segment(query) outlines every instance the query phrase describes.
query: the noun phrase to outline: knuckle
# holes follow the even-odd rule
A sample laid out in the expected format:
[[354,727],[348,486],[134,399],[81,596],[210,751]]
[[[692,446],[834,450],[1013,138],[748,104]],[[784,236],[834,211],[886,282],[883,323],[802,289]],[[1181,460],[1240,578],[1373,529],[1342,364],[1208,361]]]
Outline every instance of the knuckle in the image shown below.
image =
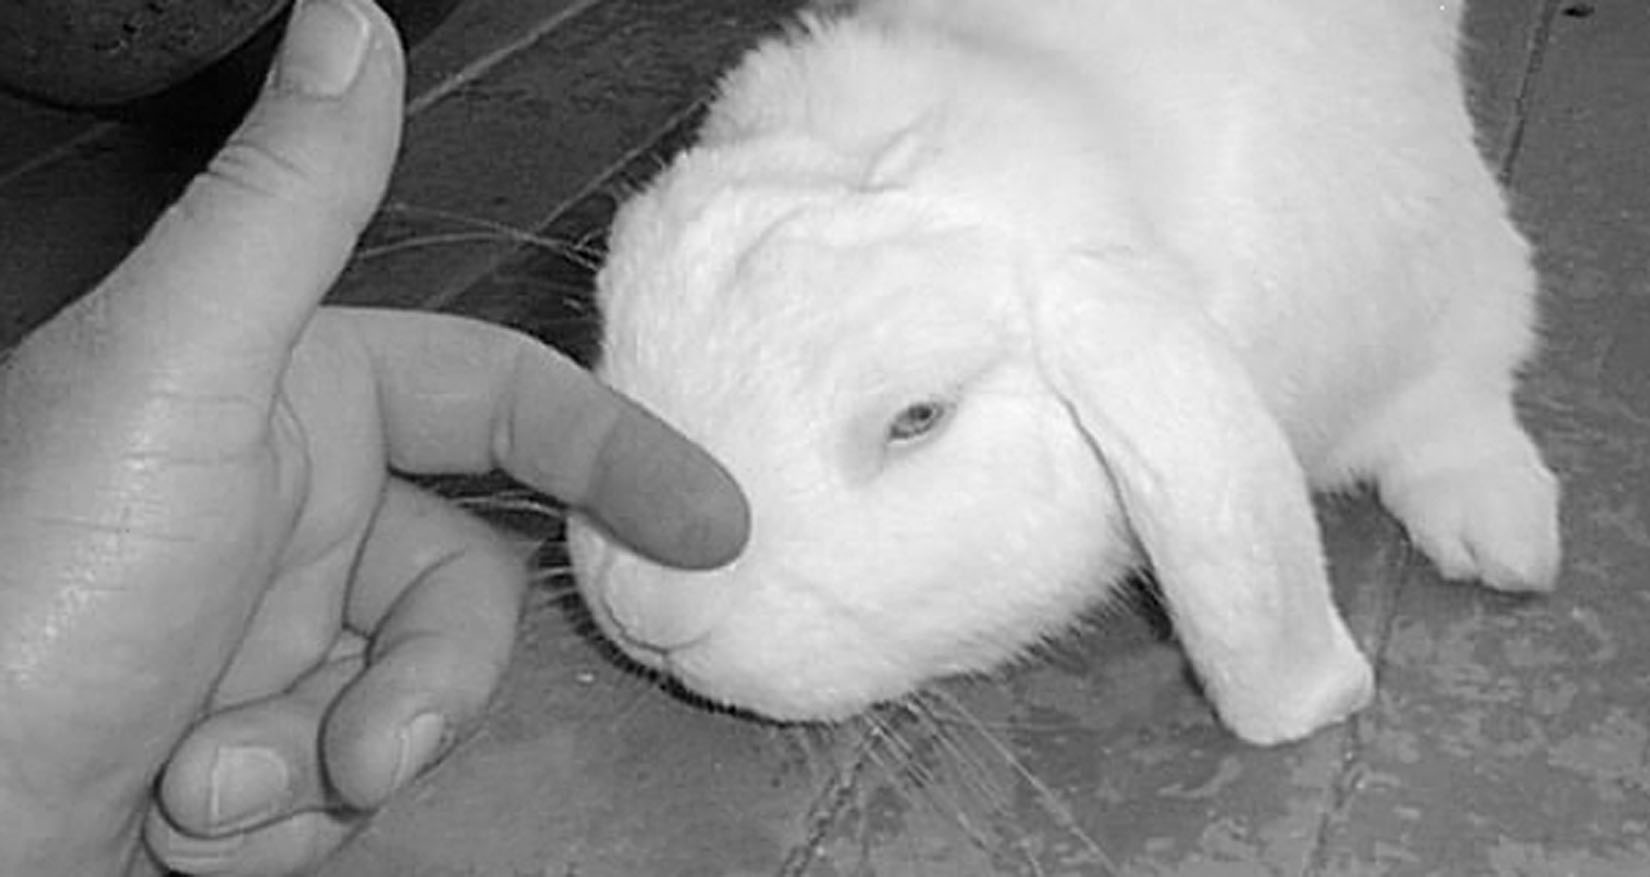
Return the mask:
[[245,194],[260,198],[284,201],[299,201],[311,198],[320,190],[316,173],[301,161],[286,155],[253,137],[236,136],[226,143],[206,169],[205,178]]

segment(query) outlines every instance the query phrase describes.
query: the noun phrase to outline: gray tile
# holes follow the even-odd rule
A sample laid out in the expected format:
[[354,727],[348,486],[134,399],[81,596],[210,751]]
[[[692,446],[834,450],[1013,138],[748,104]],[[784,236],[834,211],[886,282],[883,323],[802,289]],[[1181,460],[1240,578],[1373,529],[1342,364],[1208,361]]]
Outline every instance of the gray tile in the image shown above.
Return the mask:
[[86,115],[37,105],[0,92],[0,186],[4,186],[4,180],[35,163],[98,125],[98,121]]
[[107,126],[52,151],[48,159],[22,169],[0,182],[0,276],[6,279],[7,293],[0,301],[0,349],[12,345],[27,331],[92,286],[120,261],[199,167],[201,156],[158,141],[133,128]]
[[[533,44],[487,69],[485,74],[447,92],[410,121],[404,153],[389,195],[390,206],[407,205],[422,213],[438,212],[517,230],[537,230],[681,121],[707,94],[715,76],[797,3],[717,0],[689,4],[647,0],[607,0],[565,20]],[[392,256],[353,266],[335,292],[335,301],[440,308],[477,282],[518,247],[514,241],[496,240],[402,248]],[[402,216],[368,231],[367,248],[409,233],[435,237],[451,223],[438,222],[431,228]]]

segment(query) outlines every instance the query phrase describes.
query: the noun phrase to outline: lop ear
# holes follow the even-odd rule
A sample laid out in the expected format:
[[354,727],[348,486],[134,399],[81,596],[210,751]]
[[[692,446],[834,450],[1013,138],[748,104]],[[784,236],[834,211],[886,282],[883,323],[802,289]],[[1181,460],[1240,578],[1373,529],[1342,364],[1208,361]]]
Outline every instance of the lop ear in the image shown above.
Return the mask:
[[1064,399],[1106,464],[1133,530],[1153,568],[1181,641],[1225,724],[1250,743],[1269,744],[1300,738],[1364,706],[1372,694],[1372,673],[1332,603],[1319,534],[1303,473],[1284,435],[1218,328],[1188,302],[1182,275],[1127,251],[1077,257],[1055,272],[1052,288],[1038,288],[1034,334],[1047,378]]

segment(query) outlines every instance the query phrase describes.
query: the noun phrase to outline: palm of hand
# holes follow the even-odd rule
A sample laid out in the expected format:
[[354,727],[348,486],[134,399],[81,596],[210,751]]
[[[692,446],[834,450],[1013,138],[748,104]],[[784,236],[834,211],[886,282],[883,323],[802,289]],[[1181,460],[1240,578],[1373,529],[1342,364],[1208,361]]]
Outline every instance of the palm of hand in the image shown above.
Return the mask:
[[311,0],[298,7],[266,94],[208,169],[103,284],[0,360],[0,847],[0,872],[88,875],[146,871],[161,863],[188,872],[281,874],[311,865],[340,843],[356,811],[379,805],[480,713],[510,650],[524,570],[485,527],[394,476],[393,472],[477,472],[497,466],[589,515],[639,552],[697,569],[731,561],[747,537],[750,512],[733,480],[702,451],[544,346],[499,327],[427,314],[316,309],[385,188],[400,132],[402,61],[392,24],[372,2]]
[[[1,752],[30,752],[29,764],[0,764],[0,790],[28,789],[23,810],[112,828],[97,846],[110,861],[135,855],[136,828],[126,814],[143,811],[156,774],[172,758],[161,792],[166,819],[150,814],[150,843],[165,850],[192,846],[183,836],[231,833],[219,846],[244,846],[241,830],[264,836],[272,851],[330,846],[347,830],[353,809],[375,806],[419,764],[403,764],[401,730],[416,713],[464,720],[486,695],[508,652],[522,572],[480,525],[387,474],[387,432],[370,353],[351,330],[356,315],[323,312],[300,344],[272,400],[177,391],[131,367],[64,375],[51,360],[8,381],[9,395],[30,394],[31,379],[101,380],[108,391],[81,396],[83,410],[58,404],[56,394],[33,392],[51,407],[16,419],[26,433],[8,433],[4,471],[25,483],[6,485],[4,515],[29,517],[31,526],[0,531],[32,534],[0,587],[1,684],[10,707],[0,726]],[[222,746],[273,751],[287,766],[285,789],[263,788],[266,804],[238,817],[211,771]],[[61,578],[40,564],[82,566],[79,591],[30,587]],[[209,716],[173,754],[172,746],[204,713]],[[117,385],[124,380],[150,380],[144,392]],[[96,424],[95,434],[76,435],[75,424]],[[110,815],[88,817],[86,807],[108,808]],[[40,835],[69,834],[42,823]]]

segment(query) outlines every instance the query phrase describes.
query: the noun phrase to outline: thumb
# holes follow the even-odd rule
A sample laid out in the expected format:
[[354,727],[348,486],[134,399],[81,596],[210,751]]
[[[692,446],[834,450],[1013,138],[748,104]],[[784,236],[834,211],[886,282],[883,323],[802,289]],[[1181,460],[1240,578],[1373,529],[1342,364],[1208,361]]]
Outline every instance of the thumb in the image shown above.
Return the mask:
[[249,115],[210,164],[99,290],[130,362],[169,373],[195,391],[262,395],[273,389],[291,348],[320,300],[345,266],[358,236],[383,196],[400,139],[403,80],[402,50],[390,19],[369,0],[297,0],[284,42],[264,90]]

